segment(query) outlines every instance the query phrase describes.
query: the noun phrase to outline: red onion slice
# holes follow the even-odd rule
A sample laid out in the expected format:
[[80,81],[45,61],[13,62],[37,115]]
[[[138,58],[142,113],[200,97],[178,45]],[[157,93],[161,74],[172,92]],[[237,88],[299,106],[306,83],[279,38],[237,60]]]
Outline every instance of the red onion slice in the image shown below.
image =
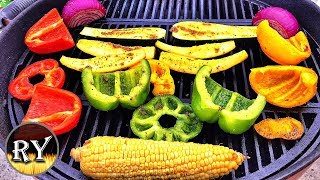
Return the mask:
[[295,35],[299,30],[299,26],[298,22],[294,16],[288,11],[282,8],[278,7],[271,7],[260,10],[254,17],[252,21],[253,25],[258,25],[261,21],[266,20],[268,20],[271,27],[278,31],[279,34],[283,37],[287,39]]
[[69,0],[64,7],[61,15],[67,27],[72,28],[82,25],[85,25],[90,23],[105,16],[106,15],[106,11],[102,4],[97,0]]

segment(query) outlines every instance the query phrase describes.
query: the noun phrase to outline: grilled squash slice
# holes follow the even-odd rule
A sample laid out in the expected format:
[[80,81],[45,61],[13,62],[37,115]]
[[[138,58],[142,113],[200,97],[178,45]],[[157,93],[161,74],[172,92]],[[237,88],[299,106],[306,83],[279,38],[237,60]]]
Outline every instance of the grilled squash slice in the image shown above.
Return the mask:
[[166,30],[161,28],[152,27],[134,28],[113,29],[104,29],[88,27],[84,27],[84,28],[80,33],[81,35],[93,37],[98,38],[105,38],[126,39],[133,39],[146,40],[159,39],[164,38],[166,34]]
[[183,21],[185,22],[180,22],[173,25],[173,26],[170,30],[172,33],[173,37],[183,40],[191,40],[195,41],[200,40],[217,40],[225,39],[248,38],[253,38],[257,37],[256,30],[257,32],[257,27],[255,26],[234,26],[211,23],[192,21]]
[[187,56],[185,57],[204,59],[211,58],[226,54],[232,50],[236,47],[234,41],[228,41],[220,43],[209,43],[202,45],[195,46],[189,47],[182,47],[174,46],[164,43],[160,41],[157,41],[155,45],[161,50],[180,55]]

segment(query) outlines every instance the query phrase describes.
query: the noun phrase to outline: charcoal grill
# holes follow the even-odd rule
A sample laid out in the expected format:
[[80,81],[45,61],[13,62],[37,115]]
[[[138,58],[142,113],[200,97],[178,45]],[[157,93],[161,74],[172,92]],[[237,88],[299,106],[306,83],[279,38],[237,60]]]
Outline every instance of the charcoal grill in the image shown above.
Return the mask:
[[[291,11],[297,18],[301,26],[308,36],[313,55],[300,65],[312,68],[320,75],[319,62],[320,58],[320,33],[318,32],[320,25],[320,9],[310,1],[279,0],[274,2],[270,0],[263,1],[248,0],[118,0],[102,1],[107,10],[106,17],[89,25],[94,27],[107,28],[148,27],[160,27],[167,30],[165,42],[176,45],[188,46],[200,43],[175,40],[168,31],[174,23],[185,20],[197,20],[235,25],[250,25],[253,15],[261,9],[270,5],[283,7]],[[288,116],[301,120],[305,128],[305,135],[299,141],[267,140],[260,137],[252,128],[242,135],[229,135],[221,131],[216,124],[211,125],[205,124],[201,134],[191,141],[202,143],[207,143],[224,145],[250,156],[239,168],[222,179],[257,179],[268,178],[272,179],[288,177],[310,163],[320,155],[320,101],[319,90],[315,97],[306,105],[290,109],[283,109],[267,104],[266,108],[257,121],[267,118],[276,118]],[[0,35],[0,63],[1,67],[0,80],[1,107],[0,112],[0,147],[4,149],[5,140],[11,129],[19,124],[27,110],[29,102],[22,102],[15,99],[7,92],[8,83],[25,67],[29,64],[42,59],[49,58],[59,59],[62,54],[73,57],[85,58],[90,57],[76,48],[60,53],[45,55],[38,55],[29,51],[23,42],[26,31],[41,17],[52,8],[57,7],[60,11],[66,1],[59,1],[39,0],[19,15]],[[77,127],[70,132],[58,137],[60,145],[60,155],[54,166],[45,174],[40,176],[41,179],[83,179],[87,178],[81,173],[79,166],[69,155],[71,148],[79,146],[91,137],[101,135],[135,137],[129,128],[129,123],[132,111],[120,108],[110,112],[102,112],[91,107],[83,94],[80,78],[80,73],[64,68],[67,78],[64,88],[78,94],[82,101],[83,107],[81,119]],[[225,87],[252,99],[256,97],[248,82],[248,76],[252,67],[258,67],[273,64],[262,52],[256,39],[236,40],[237,48],[230,53],[246,50],[250,57],[244,62],[226,71],[211,75],[213,78]],[[191,92],[194,76],[173,72],[176,85],[176,91],[175,95],[185,102],[190,102]],[[73,37],[76,41],[83,37],[79,35],[82,27],[71,30]],[[153,44],[148,42],[121,41],[123,45],[129,45]]]

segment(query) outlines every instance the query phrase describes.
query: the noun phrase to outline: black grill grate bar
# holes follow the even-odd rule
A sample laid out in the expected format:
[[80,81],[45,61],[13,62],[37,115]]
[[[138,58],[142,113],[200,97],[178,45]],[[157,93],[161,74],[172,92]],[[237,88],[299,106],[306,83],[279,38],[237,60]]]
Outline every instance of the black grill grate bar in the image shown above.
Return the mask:
[[205,4],[204,6],[204,0],[200,0],[200,18],[203,19],[204,19],[204,15],[205,9],[204,8]]
[[[83,135],[86,125],[88,121],[91,109],[91,106],[88,106],[88,109],[87,109],[83,124],[83,125],[80,132],[77,140],[76,143],[75,147],[79,147],[81,144],[81,139]],[[68,164],[69,164],[71,167],[74,162],[74,160],[75,159],[71,158]]]
[[136,11],[135,19],[139,19],[137,18],[139,17],[142,5],[142,4],[144,0],[140,0],[138,5],[137,12]]
[[232,5],[234,17],[236,19],[238,19],[237,14],[236,5],[235,4],[235,0],[232,0]]
[[238,88],[236,79],[237,75],[236,77],[236,71],[235,67],[232,67],[233,81],[234,91],[237,92],[238,92]]
[[255,147],[257,162],[258,166],[258,170],[262,169],[262,161],[260,153],[259,144],[257,136],[257,134],[254,130],[253,136],[254,134],[254,139]]
[[165,14],[165,9],[167,0],[163,0],[161,1],[160,14],[159,19],[165,19],[165,16],[164,18]]
[[246,91],[246,97],[249,98],[250,98],[250,94],[249,90],[248,81],[245,69],[245,65],[243,61],[241,64],[243,71],[242,70],[244,80],[244,84]]
[[108,131],[110,126],[111,120],[110,118],[107,118],[105,128],[103,134],[103,135],[107,135]]
[[[246,142],[246,140],[244,134],[242,134],[241,147],[242,145],[242,154],[247,155]],[[249,174],[250,173],[249,170],[248,161],[246,158],[243,163],[245,172],[245,176]]]
[[241,10],[243,18],[244,19],[246,19],[244,7],[244,3],[243,0],[240,0]]
[[180,76],[180,78],[179,82],[180,80],[179,85],[179,94],[178,95],[180,99],[182,99],[183,93],[183,78],[184,77]]
[[134,5],[134,1],[132,1],[128,12],[127,18],[130,18],[133,10]]
[[212,4],[212,0],[210,0],[208,1],[209,15],[209,19],[212,19],[212,17],[213,13],[212,15],[213,10],[211,9],[213,9]]
[[106,7],[106,12],[109,12],[110,10],[111,4],[112,4],[109,0],[107,3],[107,0],[103,2],[105,3],[103,4],[108,4],[107,9]]
[[64,140],[63,141],[60,145],[59,155],[58,159],[61,159],[64,154],[65,151],[69,141],[71,134],[72,133],[68,133],[67,137],[62,139]]
[[220,16],[220,4],[219,0],[215,0],[216,2],[216,7],[217,19],[221,19]]
[[124,11],[126,8],[127,7],[128,7],[127,3],[128,5],[128,0],[125,0],[120,13],[120,18],[124,18],[123,15],[124,15]]
[[184,11],[184,17],[183,15],[184,19],[188,19],[188,12],[189,0],[184,0],[184,9],[183,7]]
[[151,8],[151,4],[152,6],[151,0],[147,0],[145,8],[145,11],[143,15],[143,19],[147,19],[148,13],[149,15],[149,11]]
[[176,4],[176,19],[179,19],[180,18],[181,6],[182,0],[178,0]]
[[228,3],[227,0],[222,1],[224,2],[224,8],[226,19],[229,19],[228,7]]
[[118,0],[116,3],[115,8],[114,6],[113,12],[111,16],[113,18],[115,18],[115,15],[117,11],[119,5],[121,1],[122,0]]
[[98,111],[96,117],[94,121],[94,125],[91,132],[90,138],[94,137],[97,130],[98,124],[100,117],[100,111]]
[[250,18],[251,20],[254,16],[252,4],[253,3],[249,2],[249,7],[251,18]]
[[169,4],[167,16],[167,19],[172,19],[172,11],[174,7],[174,3],[173,0],[169,0]]
[[[231,149],[233,149],[232,140],[230,136],[228,136],[228,147]],[[233,169],[232,174],[232,179],[236,179],[235,172]]]
[[307,130],[307,128],[304,120],[303,115],[300,111],[299,114],[299,118],[302,123],[305,130]]
[[154,20],[156,15],[156,11],[158,10],[159,0],[154,0],[153,8],[151,9],[153,9],[151,19]]
[[123,124],[123,116],[124,115],[120,114],[118,122],[117,129],[115,135],[116,137],[119,136],[122,124]]
[[197,1],[196,0],[192,0],[192,18],[195,19],[196,19],[197,5]]

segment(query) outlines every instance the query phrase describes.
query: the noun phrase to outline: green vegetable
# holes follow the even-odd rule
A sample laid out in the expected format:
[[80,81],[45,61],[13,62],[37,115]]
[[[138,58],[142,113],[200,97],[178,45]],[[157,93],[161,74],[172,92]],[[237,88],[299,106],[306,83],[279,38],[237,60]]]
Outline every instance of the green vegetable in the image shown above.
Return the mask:
[[164,38],[166,34],[166,30],[161,28],[151,27],[133,28],[113,29],[104,29],[88,27],[84,27],[84,29],[79,33],[82,35],[88,36],[96,38],[105,38],[126,39],[133,39],[146,40],[159,39]]
[[5,7],[13,0],[0,0],[0,7],[4,8]]
[[142,105],[146,99],[149,93],[150,87],[150,82],[151,70],[149,64],[147,60],[142,60],[139,65],[129,70],[125,71],[117,71],[113,73],[96,73],[92,72],[91,68],[85,68],[82,73],[82,79],[83,89],[84,93],[91,105],[97,109],[104,111],[114,110],[119,104],[123,107],[130,109]]
[[77,70],[78,71],[82,71],[82,70],[87,67],[91,67],[92,72],[111,72],[124,69],[129,67],[137,63],[143,59],[145,58],[145,53],[143,49],[137,49],[132,51],[120,54],[112,54],[105,56],[101,56],[88,59],[84,59],[72,58],[64,56],[61,57],[60,62],[65,66],[71,69]]
[[225,132],[232,134],[239,134],[243,133],[249,129],[253,125],[255,121],[262,112],[265,106],[266,102],[266,98],[262,95],[259,94],[255,100],[250,100],[242,96],[238,93],[230,91],[224,88],[210,77],[210,73],[212,69],[210,66],[203,66],[196,75],[194,84],[191,104],[194,111],[201,121],[210,123],[214,123],[218,121],[219,127]]
[[[169,141],[181,141],[185,142],[194,137],[198,135],[201,131],[202,127],[202,123],[192,110],[191,105],[182,103],[179,98],[169,95],[165,96],[157,96],[150,101],[146,104],[140,107],[134,111],[133,116],[130,122],[130,126],[134,134],[138,136],[142,139],[164,140]],[[159,120],[163,115],[167,115],[172,116],[177,119],[174,125],[175,126],[166,128],[160,125]],[[166,118],[166,123],[170,119]]]

